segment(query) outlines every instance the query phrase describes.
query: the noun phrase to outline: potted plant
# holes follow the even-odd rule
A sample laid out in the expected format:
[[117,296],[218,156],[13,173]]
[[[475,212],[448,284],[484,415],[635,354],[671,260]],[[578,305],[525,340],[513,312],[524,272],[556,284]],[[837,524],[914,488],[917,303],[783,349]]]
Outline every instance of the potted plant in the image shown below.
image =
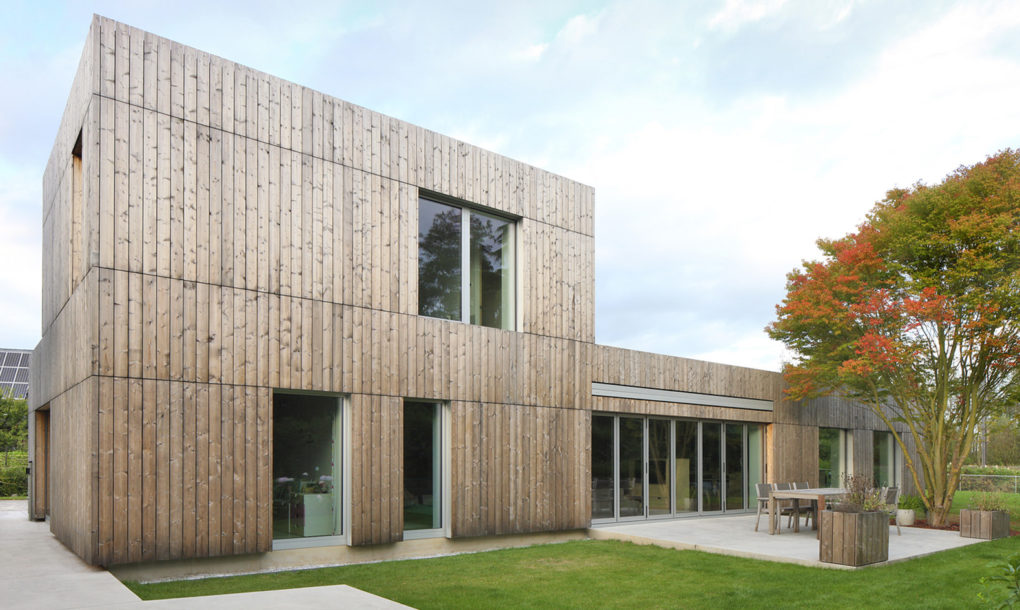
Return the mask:
[[820,512],[819,525],[819,561],[852,566],[861,566],[888,560],[889,532],[889,520],[880,491],[871,487],[869,478],[859,475],[844,476],[844,486],[848,492],[843,500]]
[[1000,493],[992,492],[979,492],[972,497],[971,508],[960,510],[960,533],[961,537],[977,538],[990,540],[1007,537],[1009,533],[1009,515],[1004,498]]
[[923,501],[920,496],[908,495],[900,496],[896,518],[898,523],[903,526],[913,526],[918,515],[925,513],[925,507]]

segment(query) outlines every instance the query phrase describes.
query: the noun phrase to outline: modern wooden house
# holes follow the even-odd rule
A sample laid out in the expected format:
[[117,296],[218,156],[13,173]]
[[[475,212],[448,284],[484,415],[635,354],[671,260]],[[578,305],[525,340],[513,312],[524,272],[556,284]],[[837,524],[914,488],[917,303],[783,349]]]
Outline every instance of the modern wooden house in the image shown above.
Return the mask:
[[95,16],[44,178],[42,336],[31,366],[31,518],[48,518],[54,535],[88,562],[100,565],[226,557],[217,568],[329,563],[505,545],[551,532],[578,536],[593,524],[626,519],[674,518],[754,509],[754,482],[795,479],[821,483],[849,469],[905,483],[890,437],[864,407],[835,399],[804,406],[783,401],[781,377],[775,373],[595,345],[593,188],[110,20]]

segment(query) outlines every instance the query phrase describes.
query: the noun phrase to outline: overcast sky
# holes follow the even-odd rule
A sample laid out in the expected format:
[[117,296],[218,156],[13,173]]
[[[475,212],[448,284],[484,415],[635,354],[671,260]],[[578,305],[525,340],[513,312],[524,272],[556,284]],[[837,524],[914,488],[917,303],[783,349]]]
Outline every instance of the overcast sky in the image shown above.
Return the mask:
[[244,2],[210,9],[206,2],[6,2],[0,33],[0,322],[0,347],[34,348],[40,336],[41,178],[94,12],[581,181],[596,188],[596,340],[600,343],[778,371],[784,351],[763,333],[784,293],[785,274],[806,258],[816,257],[815,239],[839,236],[853,229],[888,188],[938,181],[960,164],[972,164],[1002,148],[1020,146],[1020,2],[690,1],[542,2],[461,2]]

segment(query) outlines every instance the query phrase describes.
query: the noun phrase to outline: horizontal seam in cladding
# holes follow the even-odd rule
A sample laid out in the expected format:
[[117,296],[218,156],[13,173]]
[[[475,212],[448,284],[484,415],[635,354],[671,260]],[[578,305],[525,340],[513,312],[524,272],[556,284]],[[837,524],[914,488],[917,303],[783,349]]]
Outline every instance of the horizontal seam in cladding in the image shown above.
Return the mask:
[[[386,309],[378,309],[363,305],[358,305],[335,301],[327,301],[305,296],[274,292],[263,290],[182,278],[141,271],[133,271],[126,269],[94,265],[88,268],[90,273],[92,269],[105,270],[120,273],[135,274],[150,277],[190,283],[254,293],[313,302],[331,305],[336,305],[373,312],[377,312],[430,320],[435,320],[442,323],[458,324],[471,327],[488,328],[480,325],[429,317],[418,314]],[[494,331],[514,333],[521,336],[531,336],[571,342],[588,345],[597,345],[591,341],[525,331],[507,331],[500,329],[491,329]]]
[[92,377],[97,376],[91,374],[74,383],[59,393],[53,396],[32,410],[36,411],[45,406],[61,398],[66,394],[74,390],[79,386],[87,382]]
[[[428,401],[454,403],[469,405],[493,405],[500,406],[554,409],[566,411],[593,411],[587,407],[573,407],[558,405],[546,405],[534,403],[514,402],[493,402],[478,400],[470,400],[438,397],[434,398],[411,397],[400,394],[375,393],[344,391],[309,390],[302,388],[293,388],[264,385],[243,384],[207,381],[150,377],[132,377],[99,373],[88,376],[99,379],[151,381],[159,383],[176,383],[225,387],[264,389],[272,391],[279,389],[281,393],[302,392],[313,392],[325,395],[348,396],[358,396],[392,398],[403,400],[408,399],[419,401]],[[76,385],[88,380],[87,378]]]
[[[380,173],[376,173],[369,169],[361,168],[321,156],[317,156],[313,153],[307,153],[259,139],[257,136],[250,136],[246,134],[241,134],[231,130],[221,127],[216,127],[204,123],[200,123],[196,120],[178,116],[155,109],[133,103],[100,93],[93,93],[98,97],[108,99],[116,103],[120,103],[147,111],[154,112],[172,119],[180,120],[186,123],[190,123],[226,134],[240,137],[273,147],[278,148],[282,151],[287,151],[312,158],[321,160],[322,162],[362,172],[366,174],[408,186],[417,189],[434,190],[417,184],[401,180],[397,177],[387,176]],[[556,224],[540,219],[522,216],[523,219],[542,224],[548,226],[558,228],[570,233],[575,233],[587,237],[594,238],[593,234],[581,231]],[[503,156],[491,151],[485,151],[494,155]],[[515,162],[521,163],[508,157],[503,157]],[[572,182],[569,178],[560,176],[565,180]],[[491,208],[498,211],[507,211],[496,208]],[[479,203],[468,200],[469,202],[484,205]],[[394,120],[400,121],[401,120],[391,117]],[[439,133],[429,130],[425,130],[434,133]],[[540,171],[545,171],[538,168],[534,168]],[[466,144],[473,147],[474,145]]]

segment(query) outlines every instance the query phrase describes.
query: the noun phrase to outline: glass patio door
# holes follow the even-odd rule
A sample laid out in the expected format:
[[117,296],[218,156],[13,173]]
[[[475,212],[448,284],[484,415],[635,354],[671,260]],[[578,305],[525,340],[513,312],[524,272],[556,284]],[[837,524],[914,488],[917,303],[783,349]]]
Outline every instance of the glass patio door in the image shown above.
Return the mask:
[[744,426],[740,424],[725,424],[725,471],[726,475],[725,490],[725,511],[737,511],[742,510],[746,507],[744,494],[745,452]]
[[338,536],[342,533],[340,460],[341,452],[341,398],[334,396],[273,393],[273,548],[293,548],[306,545],[301,539]]
[[700,465],[698,444],[699,436],[699,422],[678,420],[674,422],[675,426],[674,458],[675,478],[675,507],[676,513],[697,513],[699,509],[699,479]]
[[753,485],[763,479],[762,426],[754,424],[708,422],[651,417],[592,415],[591,431],[592,519],[616,521],[708,513],[744,511],[753,503]]
[[647,453],[648,479],[647,516],[662,516],[671,514],[671,498],[670,449],[671,421],[662,419],[647,419]]
[[702,475],[701,484],[702,512],[722,511],[723,473],[721,424],[712,422],[703,422],[702,427]]
[[630,417],[619,417],[619,448],[618,446],[619,464],[618,495],[619,501],[619,518],[645,517],[644,425],[645,419]]

